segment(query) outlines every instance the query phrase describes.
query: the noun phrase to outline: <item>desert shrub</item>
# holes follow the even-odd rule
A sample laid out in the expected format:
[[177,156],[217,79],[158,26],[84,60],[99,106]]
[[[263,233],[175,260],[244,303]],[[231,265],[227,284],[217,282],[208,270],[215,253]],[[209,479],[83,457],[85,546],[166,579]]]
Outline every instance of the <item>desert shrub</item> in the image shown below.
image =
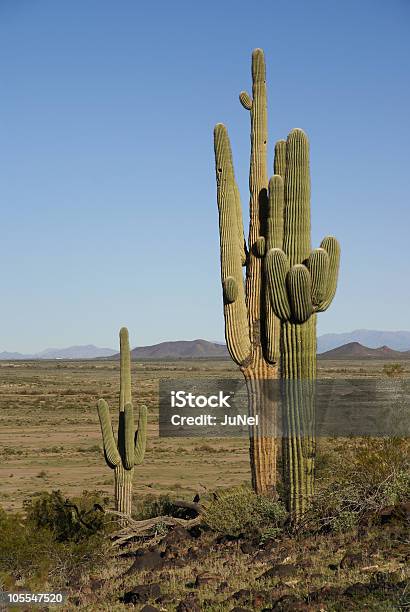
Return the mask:
[[376,513],[386,506],[410,500],[410,482],[409,441],[401,438],[364,439],[355,454],[346,461],[338,459],[339,469],[335,463],[329,467],[329,472],[319,486],[311,507],[302,521],[302,527],[310,530],[342,532],[355,528],[363,516],[368,513]]
[[403,365],[404,364],[396,363],[392,363],[388,364],[383,365],[383,374],[391,378],[398,377],[405,373],[405,369]]
[[221,534],[231,536],[237,536],[241,535],[250,536],[258,535],[263,537],[264,532],[270,531],[270,538],[273,534],[272,528],[276,530],[275,535],[280,531],[286,517],[286,512],[282,503],[266,497],[256,495],[249,487],[239,486],[214,494],[214,499],[206,505],[204,516],[204,520],[211,529]]
[[[17,582],[32,590],[47,587],[61,589],[79,580],[80,577],[103,566],[106,559],[108,544],[101,530],[94,529],[93,534],[75,527],[75,521],[71,522],[64,513],[58,513],[59,504],[66,501],[59,492],[40,494],[37,499],[31,500],[26,505],[29,511],[26,517],[18,513],[8,513],[0,508],[0,585],[10,590]],[[57,523],[60,517],[64,526],[61,530]],[[90,493],[82,496],[89,501]],[[41,509],[45,509],[45,516],[41,516]]]
[[146,496],[135,495],[133,498],[133,507],[132,516],[137,520],[143,520],[153,518],[159,516],[165,516],[184,517],[188,511],[185,510],[176,506],[168,495],[162,495],[158,496],[152,495],[144,495]]
[[47,574],[52,562],[54,539],[50,531],[27,529],[24,519],[20,514],[7,513],[1,508],[0,513],[0,573],[3,580],[7,577],[10,582],[19,577],[39,577]]
[[64,497],[60,491],[42,492],[25,501],[24,506],[27,517],[27,522],[32,524],[36,528],[50,529],[57,541],[73,541],[78,542],[104,530],[107,521],[106,517],[102,511],[109,500],[104,498],[97,492],[84,491],[81,496],[70,500]]

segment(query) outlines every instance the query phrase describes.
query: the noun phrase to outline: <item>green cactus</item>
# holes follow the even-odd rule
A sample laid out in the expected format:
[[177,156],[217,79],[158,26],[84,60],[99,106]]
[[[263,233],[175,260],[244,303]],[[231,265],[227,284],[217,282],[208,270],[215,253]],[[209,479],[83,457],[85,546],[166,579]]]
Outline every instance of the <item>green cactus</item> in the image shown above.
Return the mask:
[[309,144],[307,137],[301,129],[294,129],[289,135],[287,141],[278,141],[275,151],[275,175],[270,183],[269,201],[277,201],[277,207],[283,209],[283,250],[275,246],[275,239],[267,236],[265,241],[273,247],[268,250],[264,262],[268,291],[273,312],[281,320],[280,365],[280,376],[285,380],[284,419],[288,434],[282,441],[283,462],[289,509],[297,520],[303,513],[313,493],[315,445],[314,432],[314,380],[316,376],[316,313],[328,309],[336,290],[340,252],[339,244],[334,237],[326,237],[319,248],[311,251],[310,226],[310,189]]
[[133,407],[131,393],[131,368],[128,330],[124,326],[120,331],[120,390],[118,436],[116,444],[113,432],[108,405],[104,399],[99,400],[97,406],[103,441],[105,458],[109,467],[114,470],[115,494],[115,500],[116,510],[130,517],[132,506],[132,485],[135,466],[143,462],[146,444],[147,410],[145,406],[140,406],[138,427],[135,431]]
[[[231,357],[239,366],[245,378],[248,390],[250,414],[265,415],[272,424],[276,406],[264,391],[262,381],[277,378],[278,371],[280,325],[273,313],[266,287],[262,263],[266,249],[281,245],[282,216],[281,201],[276,190],[272,191],[274,198],[268,199],[267,148],[267,109],[265,64],[263,50],[255,49],[252,56],[252,97],[244,91],[239,95],[243,107],[250,112],[251,134],[249,229],[248,244],[245,239],[239,190],[235,178],[230,144],[226,128],[222,123],[215,126],[214,141],[219,220],[221,275],[223,294],[226,342]],[[276,484],[276,466],[277,444],[271,430],[259,430],[257,435],[250,436],[250,455],[253,487],[257,493],[272,493]],[[269,239],[267,244],[263,235],[269,227]],[[243,274],[243,265],[246,270],[246,283]]]

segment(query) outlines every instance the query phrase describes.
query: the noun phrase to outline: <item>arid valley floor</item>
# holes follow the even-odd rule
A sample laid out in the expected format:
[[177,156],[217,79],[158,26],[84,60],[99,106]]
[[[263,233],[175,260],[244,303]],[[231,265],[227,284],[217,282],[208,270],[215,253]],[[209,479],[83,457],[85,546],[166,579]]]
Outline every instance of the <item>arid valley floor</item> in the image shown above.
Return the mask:
[[[333,533],[308,531],[294,535],[284,530],[275,540],[259,541],[221,537],[205,528],[200,536],[176,529],[151,541],[137,541],[119,557],[105,553],[99,568],[87,573],[80,568],[66,575],[64,558],[59,564],[58,571],[45,576],[42,588],[62,585],[69,595],[66,610],[119,611],[130,609],[124,598],[129,591],[136,608],[148,612],[222,612],[262,610],[329,612],[372,610],[383,612],[409,609],[408,577],[409,545],[406,518],[393,509],[375,526],[356,527]],[[96,403],[100,396],[109,401],[115,431],[118,411],[119,361],[96,361],[56,361],[0,362],[0,506],[9,512],[21,510],[25,499],[40,491],[60,490],[69,498],[88,490],[100,490],[113,497],[113,474],[104,461]],[[238,378],[242,375],[228,359],[187,361],[133,362],[132,371],[134,407],[144,403],[148,408],[148,439],[145,461],[135,469],[134,490],[136,499],[167,494],[172,498],[190,501],[197,493],[204,499],[216,490],[250,482],[248,439],[159,438],[158,433],[158,380],[166,378]],[[319,378],[382,378],[386,360],[318,361]],[[337,439],[318,440],[318,477],[329,463],[343,473],[360,445],[360,441]],[[4,585],[13,590],[36,587],[14,571],[3,575]],[[405,362],[402,376],[409,377],[410,362]],[[408,453],[408,441],[399,446],[400,453]]]
[[[103,458],[101,437],[96,405],[98,397],[104,397],[111,407],[114,426],[118,410],[119,378],[119,361],[16,361],[12,362],[0,362],[0,474],[2,485],[0,492],[0,504],[6,509],[20,508],[24,498],[40,490],[60,489],[69,496],[76,494],[85,489],[100,489],[112,494],[112,475]],[[205,488],[211,491],[219,487],[226,487],[250,481],[247,440],[235,438],[214,440],[158,438],[158,380],[168,378],[240,378],[241,374],[230,360],[209,361],[188,361],[132,363],[133,405],[146,404],[149,412],[147,450],[144,463],[137,468],[134,487],[137,493],[178,493],[179,497],[189,497]],[[385,361],[319,361],[319,378],[382,377]]]

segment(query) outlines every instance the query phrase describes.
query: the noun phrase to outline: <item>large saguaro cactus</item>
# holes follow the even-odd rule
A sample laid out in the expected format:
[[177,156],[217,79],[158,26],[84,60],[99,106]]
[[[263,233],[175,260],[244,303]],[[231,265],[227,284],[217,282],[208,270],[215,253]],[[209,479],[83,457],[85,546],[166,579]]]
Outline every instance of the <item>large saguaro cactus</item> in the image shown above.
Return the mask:
[[114,436],[107,402],[103,399],[99,400],[97,406],[103,441],[105,458],[109,467],[114,470],[115,496],[116,510],[126,515],[131,515],[132,503],[132,487],[134,471],[134,467],[142,462],[145,454],[146,438],[147,410],[145,406],[141,406],[139,412],[138,430],[135,429],[131,390],[131,373],[130,352],[128,330],[123,327],[120,331],[120,390],[118,435],[116,443]]
[[[252,56],[252,98],[246,91],[240,94],[241,105],[250,112],[251,134],[251,150],[249,180],[250,197],[249,212],[249,231],[248,244],[245,239],[239,190],[235,178],[230,144],[226,128],[222,123],[215,126],[214,140],[220,237],[221,276],[223,291],[226,342],[231,357],[239,366],[246,380],[249,400],[249,411],[251,415],[260,414],[273,425],[275,406],[265,392],[263,383],[268,379],[276,378],[279,353],[279,323],[274,317],[267,293],[262,262],[266,247],[281,246],[281,224],[274,219],[280,212],[277,207],[277,200],[268,197],[267,150],[267,109],[265,64],[263,50],[255,49]],[[250,454],[253,488],[259,493],[272,493],[276,483],[276,441],[270,428],[269,432],[260,431],[250,437]],[[265,228],[275,227],[271,235],[271,242],[266,246],[264,236]],[[243,265],[246,271],[246,281],[244,284]]]
[[287,434],[282,444],[284,473],[289,509],[297,520],[304,511],[313,493],[315,445],[314,434],[314,387],[313,382],[316,377],[316,313],[327,309],[335,295],[340,257],[340,248],[337,240],[331,236],[324,238],[319,248],[311,250],[310,225],[310,188],[309,143],[303,130],[295,129],[290,132],[287,141],[279,141],[276,146],[275,173],[271,185],[274,192],[270,196],[284,212],[283,249],[276,247],[268,249],[264,262],[269,295],[273,311],[281,322],[281,351],[280,374],[284,381],[284,425]]

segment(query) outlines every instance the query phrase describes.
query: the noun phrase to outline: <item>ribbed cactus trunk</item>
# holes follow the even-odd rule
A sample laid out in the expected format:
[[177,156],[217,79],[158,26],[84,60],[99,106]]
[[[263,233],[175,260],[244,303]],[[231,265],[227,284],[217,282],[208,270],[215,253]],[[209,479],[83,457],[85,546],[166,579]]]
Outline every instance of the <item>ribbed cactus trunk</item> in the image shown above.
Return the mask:
[[311,251],[310,228],[310,176],[308,139],[302,130],[296,129],[289,134],[287,141],[280,141],[276,148],[275,172],[279,175],[273,188],[278,190],[278,199],[283,198],[284,220],[283,249],[273,248],[268,251],[265,260],[267,282],[271,304],[274,312],[281,322],[281,335],[280,348],[281,352],[280,373],[282,379],[283,401],[283,424],[285,435],[282,440],[283,475],[288,507],[295,521],[302,516],[314,492],[315,430],[316,328],[316,312],[324,310],[330,305],[336,290],[340,248],[335,238],[329,236],[323,240],[320,248]]
[[132,490],[134,471],[134,466],[142,463],[145,454],[146,438],[147,410],[145,406],[140,406],[138,428],[135,430],[131,390],[131,366],[128,330],[123,327],[120,331],[120,389],[118,435],[116,443],[114,436],[107,401],[99,399],[97,406],[101,428],[106,461],[108,465],[114,472],[114,482],[115,504],[116,510],[125,515],[130,516],[132,511]]
[[[267,153],[267,110],[265,64],[263,52],[257,48],[252,55],[252,97],[244,91],[240,95],[240,100],[244,108],[250,112],[251,126],[251,151],[249,180],[250,196],[248,245],[245,240],[239,191],[235,179],[230,144],[225,125],[217,124],[214,134],[217,192],[219,215],[221,262],[221,276],[223,291],[226,341],[231,357],[239,366],[246,380],[249,398],[249,411],[251,415],[259,414],[261,426],[257,430],[250,428],[250,460],[253,487],[257,493],[274,494],[276,479],[277,443],[272,431],[276,407],[263,393],[263,385],[257,382],[276,378],[279,343],[279,330],[266,291],[263,263],[265,243],[264,233],[271,213],[268,197]],[[245,283],[242,269],[244,265],[246,272]]]
[[282,345],[281,377],[285,380],[282,384],[283,396],[283,423],[286,435],[282,439],[283,475],[283,481],[285,485],[288,508],[293,517],[300,517],[305,511],[314,491],[314,476],[316,445],[315,434],[315,386],[314,381],[316,377],[316,315],[312,315],[309,320],[302,324],[287,322],[282,323]]
[[248,393],[248,408],[250,416],[258,415],[261,426],[258,432],[250,431],[250,446],[249,448],[251,471],[252,488],[258,493],[267,495],[271,495],[275,494],[277,477],[276,473],[277,455],[277,444],[272,432],[273,416],[276,410],[276,403],[272,401],[266,393],[266,382],[267,378],[258,378],[258,376],[254,376],[252,371],[252,376],[245,375],[246,384]]
[[114,482],[115,504],[116,510],[126,515],[130,516],[132,511],[132,493],[134,469],[126,470],[121,463],[114,468]]

